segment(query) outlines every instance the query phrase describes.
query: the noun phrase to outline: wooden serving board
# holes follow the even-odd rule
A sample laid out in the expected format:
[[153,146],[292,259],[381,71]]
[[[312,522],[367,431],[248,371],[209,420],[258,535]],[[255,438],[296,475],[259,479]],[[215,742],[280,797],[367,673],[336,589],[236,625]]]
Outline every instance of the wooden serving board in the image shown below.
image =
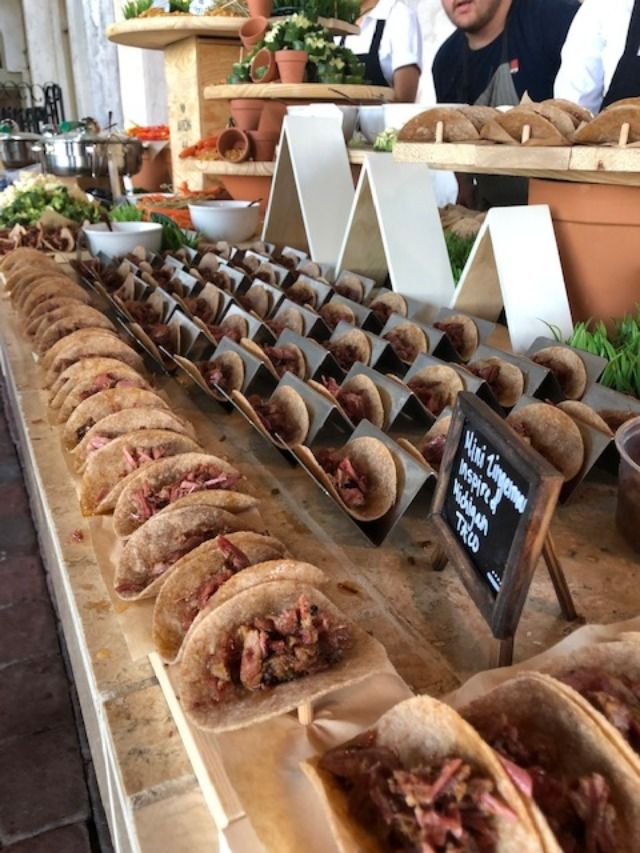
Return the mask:
[[555,179],[580,182],[640,186],[640,148],[595,146],[540,147],[512,146],[495,144],[398,142],[394,148],[394,156],[398,161],[427,163],[431,168],[460,172],[481,173]]
[[264,84],[245,83],[241,84],[208,85],[204,90],[204,98],[208,100],[254,98],[312,101],[351,101],[377,103],[393,101],[393,90],[388,87],[340,84],[330,85],[309,83],[305,84],[294,84],[272,83]]
[[[106,30],[107,38],[114,43],[134,47],[161,50],[176,42],[193,36],[218,38],[239,41],[239,29],[247,19],[242,17],[184,15],[186,16],[161,16],[120,21],[112,24]],[[333,18],[319,18],[318,22],[327,28],[332,35],[355,35],[359,33],[359,26]],[[273,21],[281,20],[275,17]]]

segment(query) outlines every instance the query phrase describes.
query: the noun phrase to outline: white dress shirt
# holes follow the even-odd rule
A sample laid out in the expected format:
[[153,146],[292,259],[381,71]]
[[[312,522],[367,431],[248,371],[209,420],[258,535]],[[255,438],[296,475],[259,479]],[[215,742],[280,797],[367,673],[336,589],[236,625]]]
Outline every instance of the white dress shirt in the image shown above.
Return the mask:
[[402,0],[379,0],[376,6],[365,14],[360,21],[360,35],[346,37],[345,46],[356,54],[368,54],[378,20],[383,19],[386,23],[379,50],[380,65],[384,76],[390,86],[393,82],[393,73],[399,68],[410,65],[422,66],[422,39],[418,19],[415,11]]
[[554,95],[577,103],[595,113],[599,111],[625,47],[630,23],[634,0],[584,0],[571,25],[561,55],[561,65],[554,85]]

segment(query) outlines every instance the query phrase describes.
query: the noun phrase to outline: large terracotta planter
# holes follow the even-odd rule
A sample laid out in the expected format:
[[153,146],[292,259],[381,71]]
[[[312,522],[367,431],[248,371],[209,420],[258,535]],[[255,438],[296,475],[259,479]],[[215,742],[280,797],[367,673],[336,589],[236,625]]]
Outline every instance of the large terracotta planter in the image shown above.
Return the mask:
[[281,82],[288,84],[299,84],[303,82],[309,54],[305,51],[283,50],[275,52],[275,57]]
[[221,175],[220,180],[229,194],[233,199],[251,201],[257,199],[261,199],[260,208],[263,215],[264,215],[270,192],[272,180],[272,176],[236,175]]
[[600,318],[606,322],[634,311],[640,300],[640,187],[615,186],[541,180],[530,180],[529,204],[549,204],[574,321]]
[[279,136],[278,132],[264,131],[248,131],[248,135],[251,145],[251,153],[254,160],[271,162],[274,159],[275,151]]
[[243,99],[235,99],[230,101],[230,109],[233,120],[237,128],[244,131],[256,130],[259,126],[259,122],[265,105],[265,100],[245,98]]
[[270,18],[273,6],[273,0],[247,0],[247,5],[250,17],[260,17]]
[[279,135],[281,130],[282,124],[287,111],[287,104],[276,101],[263,102],[264,106],[260,115],[257,130],[264,132],[270,132]]
[[269,25],[268,19],[263,16],[258,16],[247,19],[240,28],[239,35],[244,48],[249,51],[253,48],[260,42],[267,30]]
[[272,82],[278,77],[278,70],[274,53],[266,48],[262,48],[256,54],[251,63],[250,70],[250,74],[251,78],[254,83],[267,83]]

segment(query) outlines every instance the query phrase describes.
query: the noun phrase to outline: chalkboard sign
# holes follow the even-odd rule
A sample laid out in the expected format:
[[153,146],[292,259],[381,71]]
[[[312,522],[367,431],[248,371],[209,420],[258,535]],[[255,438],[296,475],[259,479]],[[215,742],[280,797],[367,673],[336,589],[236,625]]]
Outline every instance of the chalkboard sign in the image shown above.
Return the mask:
[[443,539],[447,555],[497,638],[512,637],[515,632],[536,564],[539,558],[563,481],[562,475],[520,439],[497,414],[471,393],[463,392],[458,397],[447,439],[432,508],[433,520]]

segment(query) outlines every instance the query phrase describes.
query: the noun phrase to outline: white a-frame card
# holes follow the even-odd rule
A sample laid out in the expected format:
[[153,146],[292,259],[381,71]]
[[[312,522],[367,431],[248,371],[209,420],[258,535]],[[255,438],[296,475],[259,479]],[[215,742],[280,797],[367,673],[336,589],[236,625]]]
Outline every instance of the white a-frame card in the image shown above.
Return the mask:
[[453,278],[429,170],[426,165],[398,162],[386,153],[372,153],[367,156],[361,172],[348,225],[340,255],[338,267],[371,277],[381,285],[388,272],[393,290],[424,303],[427,310],[439,308],[449,303],[453,290]]
[[347,151],[341,127],[341,118],[297,116],[287,115],[284,121],[271,191],[262,236],[263,240],[307,251],[314,261],[335,267],[352,204],[354,191]]
[[557,327],[564,337],[569,337],[573,328],[572,318],[549,207],[545,205],[494,208],[489,211],[476,239],[450,306],[488,320],[496,321],[504,306],[513,352],[524,352],[538,336],[549,336],[549,325]]

